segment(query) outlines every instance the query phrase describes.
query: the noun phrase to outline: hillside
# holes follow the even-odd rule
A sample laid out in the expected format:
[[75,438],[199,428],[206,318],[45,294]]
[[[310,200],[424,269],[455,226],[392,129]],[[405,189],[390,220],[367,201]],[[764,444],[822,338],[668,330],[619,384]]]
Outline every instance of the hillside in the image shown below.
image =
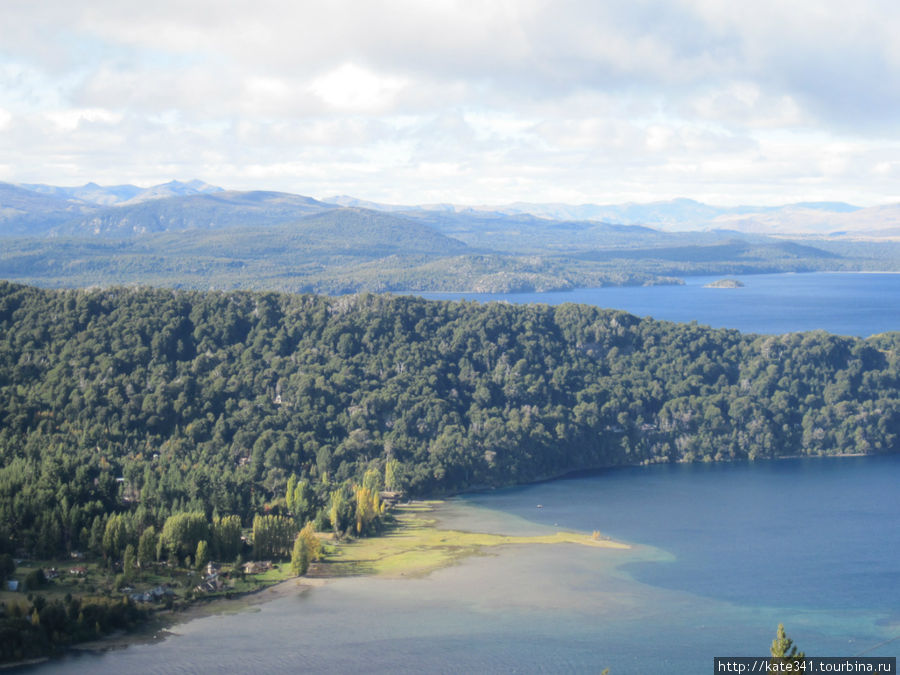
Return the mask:
[[97,206],[70,197],[40,193],[10,184],[0,182],[0,237],[17,236],[45,236],[50,230],[64,222],[96,212]]
[[55,228],[54,233],[60,235],[87,235],[113,237],[197,229],[217,229],[239,226],[264,227],[293,220],[309,214],[324,211],[333,207],[310,198],[278,192],[239,192],[226,191],[206,194],[195,194],[147,199],[136,203],[110,207],[97,212],[86,218],[70,220]]
[[896,451],[900,426],[900,333],[860,340],[816,333],[763,337],[637,318],[626,313],[570,304],[558,306],[431,302],[415,298],[362,295],[340,297],[238,292],[204,293],[141,289],[49,291],[0,282],[0,547],[41,555],[89,549],[111,514],[122,514],[158,528],[171,513],[182,511],[239,515],[246,525],[255,515],[283,503],[288,478],[294,473],[310,485],[309,513],[324,512],[331,494],[373,469],[393,486],[412,495],[429,496],[485,485],[507,485],[581,468],[625,464]]

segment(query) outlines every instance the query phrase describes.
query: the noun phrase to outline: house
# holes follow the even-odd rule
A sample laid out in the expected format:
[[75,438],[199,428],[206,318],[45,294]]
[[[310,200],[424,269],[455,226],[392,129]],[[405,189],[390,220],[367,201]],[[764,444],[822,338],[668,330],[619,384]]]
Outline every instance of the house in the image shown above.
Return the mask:
[[86,567],[82,566],[76,566],[69,569],[69,573],[74,576],[78,577],[82,577],[86,576],[87,572]]
[[258,574],[263,573],[272,568],[272,563],[269,561],[252,561],[244,564],[243,567],[244,574]]
[[175,595],[174,591],[170,588],[161,585],[145,592],[138,592],[130,594],[129,597],[134,603],[147,603],[158,602],[168,596],[173,596]]
[[204,593],[215,592],[221,590],[225,587],[224,581],[220,578],[218,574],[208,575],[199,585],[195,587],[196,592]]
[[156,587],[148,592],[157,600],[163,597],[168,596],[173,596],[174,592],[171,588],[160,585]]
[[382,502],[390,506],[394,506],[403,496],[403,491],[382,491],[378,493]]

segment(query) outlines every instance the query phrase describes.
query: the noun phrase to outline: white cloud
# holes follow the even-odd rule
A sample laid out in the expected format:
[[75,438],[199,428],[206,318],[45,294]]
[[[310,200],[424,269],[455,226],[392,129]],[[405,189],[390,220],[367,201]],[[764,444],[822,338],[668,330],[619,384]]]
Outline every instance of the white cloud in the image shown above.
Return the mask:
[[83,124],[97,123],[108,125],[115,125],[123,119],[122,114],[104,109],[67,109],[63,110],[49,110],[44,113],[45,117],[61,131],[70,132],[77,130]]
[[343,111],[358,112],[382,112],[390,108],[396,97],[407,85],[407,81],[403,78],[375,73],[350,62],[313,79],[309,85],[309,90],[333,108]]
[[496,202],[560,198],[581,201],[711,195],[722,201],[840,198],[875,203],[893,195],[900,150],[900,46],[900,6],[881,0],[734,3],[721,0],[440,0],[335,0],[331,2],[160,0],[151,5],[125,0],[44,1],[7,0],[0,32],[0,143],[7,166],[19,167],[20,180],[69,183],[84,179],[141,182],[195,176],[230,187],[268,187],[320,195],[343,191],[374,199]]

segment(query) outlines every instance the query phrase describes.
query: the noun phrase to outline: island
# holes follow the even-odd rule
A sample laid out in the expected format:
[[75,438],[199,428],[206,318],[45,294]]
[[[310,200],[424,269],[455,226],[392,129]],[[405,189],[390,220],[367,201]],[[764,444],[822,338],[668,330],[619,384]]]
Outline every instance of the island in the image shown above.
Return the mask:
[[744,283],[735,279],[721,279],[704,285],[704,288],[724,288],[731,289],[744,287]]

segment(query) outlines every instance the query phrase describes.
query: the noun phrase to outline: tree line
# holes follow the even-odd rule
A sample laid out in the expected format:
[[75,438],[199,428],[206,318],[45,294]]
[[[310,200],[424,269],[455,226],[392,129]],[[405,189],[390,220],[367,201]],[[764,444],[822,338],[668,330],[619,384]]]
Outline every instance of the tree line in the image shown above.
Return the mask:
[[637,318],[627,313],[574,304],[556,306],[427,301],[417,298],[366,294],[333,298],[260,292],[205,292],[132,288],[53,291],[0,282],[0,550],[48,558],[77,550],[121,558],[130,544],[137,559],[196,556],[201,540],[212,558],[237,556],[236,534],[258,522],[273,532],[271,550],[290,556],[294,542],[280,540],[278,518],[288,519],[294,535],[305,524],[355,535],[378,530],[383,488],[423,496],[528,481],[581,468],[654,462],[703,461],[897,451],[900,416],[897,332],[861,340],[818,332],[766,336]]

